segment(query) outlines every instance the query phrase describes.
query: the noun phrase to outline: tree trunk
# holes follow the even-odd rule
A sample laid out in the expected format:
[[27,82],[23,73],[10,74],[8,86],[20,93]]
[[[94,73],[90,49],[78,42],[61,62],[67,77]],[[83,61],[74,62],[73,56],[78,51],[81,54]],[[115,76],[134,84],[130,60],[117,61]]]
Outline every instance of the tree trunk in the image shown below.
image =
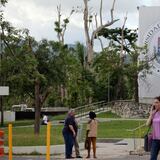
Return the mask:
[[118,81],[116,87],[116,100],[120,100],[118,99],[122,100],[123,98],[123,92],[124,88],[123,83],[123,75],[119,75],[118,77]]
[[93,47],[89,42],[87,49],[87,62],[88,66],[90,66],[92,62],[93,58],[93,54],[94,50],[93,52]]
[[40,83],[38,79],[36,79],[35,84],[35,118],[34,131],[35,135],[39,135],[40,131],[40,118],[41,108],[40,93]]

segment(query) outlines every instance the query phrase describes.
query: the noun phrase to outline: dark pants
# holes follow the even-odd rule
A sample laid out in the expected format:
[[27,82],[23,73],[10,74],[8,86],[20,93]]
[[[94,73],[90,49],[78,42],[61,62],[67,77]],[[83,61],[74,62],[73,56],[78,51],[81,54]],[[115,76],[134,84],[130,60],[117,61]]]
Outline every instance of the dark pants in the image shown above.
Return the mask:
[[157,160],[158,155],[160,148],[160,140],[154,140],[152,141],[151,152],[151,156],[150,160]]
[[63,134],[64,139],[65,143],[65,156],[66,158],[70,158],[72,155],[72,150],[74,143],[74,138],[72,134],[67,132],[62,132]]
[[87,157],[89,158],[90,156],[91,147],[91,143],[92,143],[93,151],[93,157],[96,158],[96,137],[88,137],[89,142],[88,153]]

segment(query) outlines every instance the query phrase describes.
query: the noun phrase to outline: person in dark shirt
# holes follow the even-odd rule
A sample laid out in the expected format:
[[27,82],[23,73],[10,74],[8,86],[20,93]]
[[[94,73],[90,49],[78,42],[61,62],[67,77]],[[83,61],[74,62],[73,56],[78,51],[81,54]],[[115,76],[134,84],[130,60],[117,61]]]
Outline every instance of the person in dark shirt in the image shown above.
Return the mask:
[[64,123],[64,127],[62,131],[63,137],[64,137],[65,147],[65,158],[70,159],[75,158],[73,157],[72,156],[72,149],[74,144],[78,129],[75,119],[75,111],[76,110],[72,109],[69,111]]

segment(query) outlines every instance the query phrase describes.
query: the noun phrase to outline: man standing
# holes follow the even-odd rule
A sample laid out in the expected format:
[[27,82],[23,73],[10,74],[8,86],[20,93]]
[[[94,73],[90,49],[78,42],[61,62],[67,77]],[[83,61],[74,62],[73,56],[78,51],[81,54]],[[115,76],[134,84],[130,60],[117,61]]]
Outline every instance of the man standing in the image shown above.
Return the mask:
[[75,143],[75,139],[77,134],[77,129],[78,131],[77,125],[75,119],[75,111],[76,110],[72,109],[69,111],[64,123],[64,127],[62,131],[65,143],[65,158],[70,159],[75,158],[73,157],[72,156],[72,151],[74,143]]
[[[74,145],[76,156],[76,158],[82,158],[82,156],[80,156],[79,146],[78,141],[78,135],[76,133],[75,142],[74,140]],[[78,129],[78,122],[75,120],[77,127],[77,131]]]

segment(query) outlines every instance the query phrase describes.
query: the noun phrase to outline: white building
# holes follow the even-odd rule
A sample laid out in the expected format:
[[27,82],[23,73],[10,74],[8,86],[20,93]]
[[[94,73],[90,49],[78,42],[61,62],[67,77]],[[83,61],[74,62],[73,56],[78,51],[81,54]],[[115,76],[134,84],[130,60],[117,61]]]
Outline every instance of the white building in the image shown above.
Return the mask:
[[147,53],[150,58],[155,56],[153,55],[156,54],[156,58],[151,62],[153,66],[150,70],[152,73],[153,74],[148,74],[145,80],[142,80],[139,75],[139,96],[140,102],[151,103],[152,103],[153,98],[157,96],[160,96],[160,6],[158,7],[146,7],[144,6],[139,8],[139,45],[144,47],[145,43],[148,47],[148,53]]

